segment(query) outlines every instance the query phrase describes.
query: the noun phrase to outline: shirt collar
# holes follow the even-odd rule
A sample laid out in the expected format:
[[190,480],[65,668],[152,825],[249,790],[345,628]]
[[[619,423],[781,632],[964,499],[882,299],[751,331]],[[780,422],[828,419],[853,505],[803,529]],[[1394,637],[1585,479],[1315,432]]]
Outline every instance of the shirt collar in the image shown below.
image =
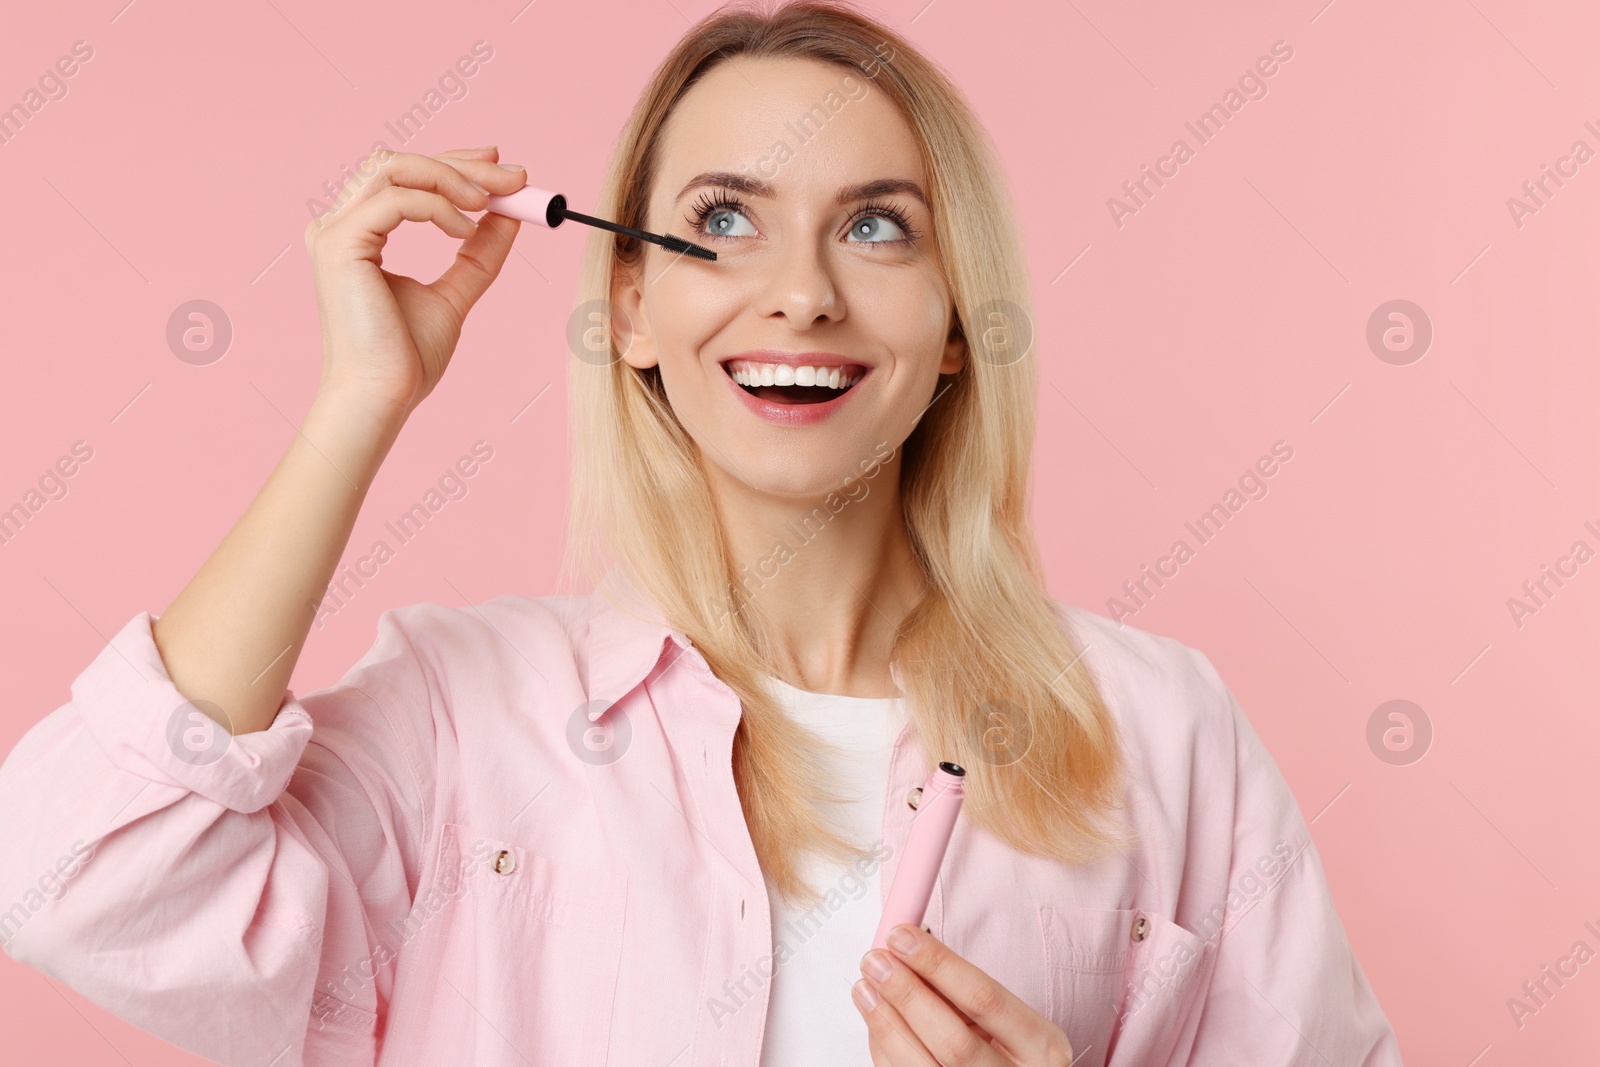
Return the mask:
[[[632,578],[621,564],[612,565],[589,599],[589,620],[586,677],[589,706],[587,717],[593,723],[649,676],[665,655],[669,664],[681,656],[690,656],[689,665],[711,673],[685,633],[670,626],[657,602]],[[905,684],[898,660],[890,662],[890,675],[897,690],[904,694]]]
[[669,625],[656,601],[634,581],[621,564],[612,565],[590,598],[586,680],[589,702],[588,719],[593,722],[640,684],[666,655],[671,659],[691,653],[693,646],[685,634]]

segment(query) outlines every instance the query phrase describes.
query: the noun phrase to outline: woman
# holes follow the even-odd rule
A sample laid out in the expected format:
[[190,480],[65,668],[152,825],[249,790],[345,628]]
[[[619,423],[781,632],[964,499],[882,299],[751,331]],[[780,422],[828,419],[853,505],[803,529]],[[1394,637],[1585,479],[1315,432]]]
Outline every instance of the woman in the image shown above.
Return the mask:
[[[376,174],[307,231],[324,331],[323,384],[294,442],[250,509],[164,615],[136,614],[0,767],[0,880],[8,951],[169,1041],[221,1062],[263,1064],[1180,1064],[1399,1063],[1394,1037],[1349,949],[1296,803],[1235,701],[1202,653],[1050,599],[1026,518],[1038,354],[1005,331],[1026,320],[1030,284],[1010,204],[982,128],[938,69],[890,30],[840,5],[798,4],[767,13],[725,9],[690,30],[650,80],[619,142],[597,213],[712,248],[714,263],[597,231],[588,248],[570,379],[575,469],[569,558],[601,581],[591,597],[498,598],[460,610],[422,603],[384,613],[374,647],[337,686],[298,698],[284,688],[369,483],[409,414],[441,379],[466,314],[500,271],[518,226],[499,216],[465,217],[526,180],[491,149],[375,157]],[[968,799],[922,928],[903,926],[891,951],[866,952],[925,777],[940,759],[967,767]],[[431,222],[463,242],[454,265],[430,286],[379,269],[384,242],[403,220]]]

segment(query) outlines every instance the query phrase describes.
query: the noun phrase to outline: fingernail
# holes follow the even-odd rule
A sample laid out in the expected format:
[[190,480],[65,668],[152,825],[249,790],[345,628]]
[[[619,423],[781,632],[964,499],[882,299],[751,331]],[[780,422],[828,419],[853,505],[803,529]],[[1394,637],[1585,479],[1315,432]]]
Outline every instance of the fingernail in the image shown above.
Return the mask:
[[864,979],[857,981],[853,988],[853,998],[861,1009],[866,1012],[874,1010],[878,1002],[878,997],[876,993]]
[[500,163],[501,164],[496,164],[502,169],[513,172],[521,172],[525,170],[524,166],[520,165]]
[[887,937],[887,942],[890,947],[903,954],[911,954],[917,949],[917,940],[915,935],[909,928],[902,926],[896,926]]
[[497,149],[497,145],[491,145],[482,146],[474,150],[477,151],[485,151]]
[[892,973],[892,968],[881,952],[873,951],[866,954],[863,960],[862,969],[869,976],[879,981],[887,981]]

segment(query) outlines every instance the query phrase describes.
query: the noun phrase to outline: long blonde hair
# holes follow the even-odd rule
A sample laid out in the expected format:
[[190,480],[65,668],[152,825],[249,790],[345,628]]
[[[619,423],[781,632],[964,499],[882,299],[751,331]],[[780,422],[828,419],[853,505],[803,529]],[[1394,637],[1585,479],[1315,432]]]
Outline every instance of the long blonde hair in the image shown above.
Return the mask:
[[[1028,511],[1038,380],[1037,347],[984,334],[993,327],[1032,329],[1030,282],[1012,205],[986,132],[947,77],[900,36],[844,3],[808,0],[775,8],[745,5],[720,8],[689,30],[654,73],[621,133],[598,200],[597,214],[643,230],[663,124],[689,87],[716,64],[735,56],[808,58],[870,77],[906,117],[921,147],[936,231],[968,356],[961,371],[940,377],[937,397],[904,444],[900,489],[905,523],[929,590],[902,623],[891,657],[922,750],[965,766],[968,818],[1019,850],[1081,863],[1128,839],[1107,817],[1120,804],[1123,764],[1114,725],[1063,617],[1046,589]],[[766,642],[748,611],[695,444],[672,412],[656,367],[638,371],[619,357],[615,326],[608,358],[574,351],[568,375],[573,472],[563,579],[595,580],[614,561],[651,597],[743,703],[732,754],[734,778],[763,873],[788,900],[818,901],[798,864],[805,851],[843,860],[866,853],[840,835],[822,810],[837,799],[814,756],[824,742],[785,716],[759,679],[772,671]],[[614,276],[638,266],[643,243],[595,229],[587,244],[576,307],[608,309]]]

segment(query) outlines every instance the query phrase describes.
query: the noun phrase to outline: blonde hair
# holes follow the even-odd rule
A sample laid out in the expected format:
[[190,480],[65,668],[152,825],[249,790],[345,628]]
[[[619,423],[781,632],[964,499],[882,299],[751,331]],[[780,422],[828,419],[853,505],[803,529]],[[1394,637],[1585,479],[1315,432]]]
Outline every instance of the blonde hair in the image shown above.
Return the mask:
[[[596,214],[644,229],[660,134],[674,106],[703,74],[730,57],[802,57],[865,74],[905,116],[921,147],[935,228],[968,357],[959,372],[941,376],[937,396],[905,443],[900,487],[904,519],[929,590],[903,621],[891,656],[916,736],[924,751],[965,766],[968,818],[1019,850],[1081,863],[1128,839],[1104,817],[1119,806],[1123,765],[1113,722],[1045,581],[1029,521],[1029,496],[1038,381],[1037,349],[972,351],[997,314],[1032,324],[1030,282],[1013,208],[986,132],[947,77],[900,36],[844,3],[809,0],[779,7],[725,6],[692,27],[655,71],[629,118],[606,172]],[[837,800],[815,755],[825,743],[784,715],[760,680],[771,671],[767,644],[745,604],[697,449],[668,402],[657,367],[638,371],[619,357],[616,326],[607,357],[583,358],[575,345],[568,378],[573,469],[564,580],[578,571],[592,581],[613,561],[650,595],[743,703],[731,761],[744,814],[764,874],[787,900],[821,899],[800,873],[802,852],[847,859],[867,854],[841,836],[820,809]],[[643,242],[595,229],[587,244],[576,307],[609,309],[614,279],[641,261]],[[995,752],[998,729],[1024,750]]]

